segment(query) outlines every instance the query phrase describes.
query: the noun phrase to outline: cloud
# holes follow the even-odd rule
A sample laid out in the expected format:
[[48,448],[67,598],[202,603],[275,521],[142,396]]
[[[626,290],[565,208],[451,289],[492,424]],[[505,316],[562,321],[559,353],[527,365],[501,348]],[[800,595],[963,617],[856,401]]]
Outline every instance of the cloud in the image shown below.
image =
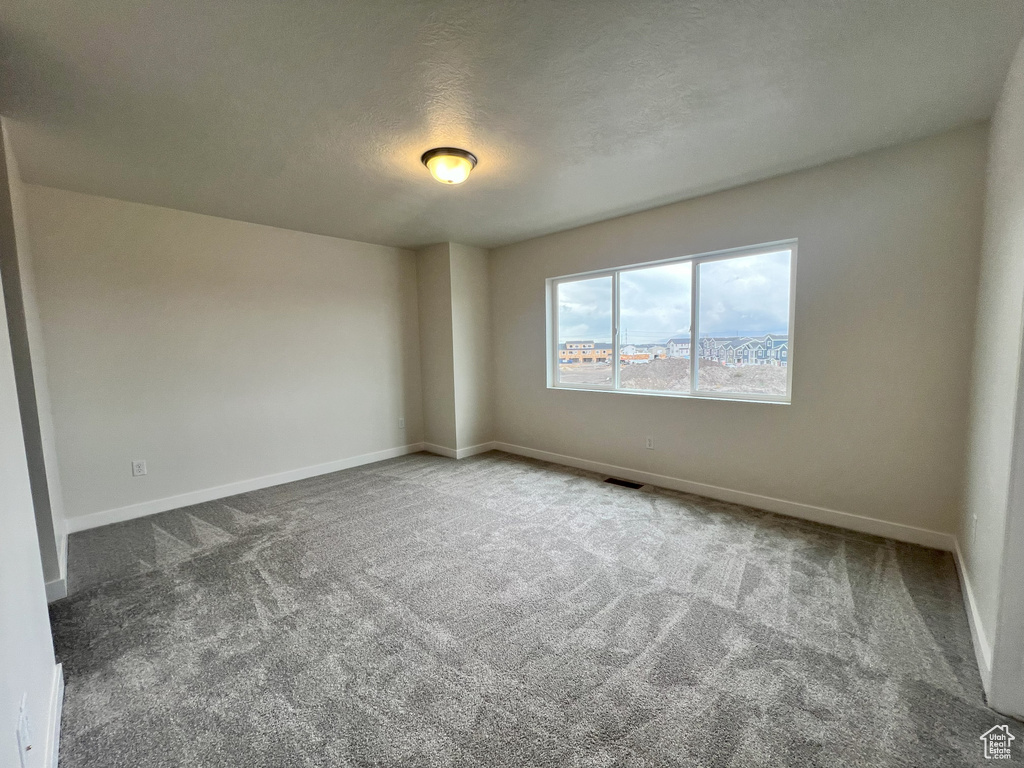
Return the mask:
[[701,335],[753,335],[788,332],[789,310],[790,251],[777,252],[704,263],[700,268],[700,309],[699,326]]
[[558,343],[563,343],[568,340],[589,340],[610,342],[612,337],[612,277],[601,277],[562,283],[558,287]]
[[690,323],[691,287],[692,263],[684,262],[622,272],[620,279],[620,322],[623,333],[623,342],[640,343],[650,343],[664,341],[674,336],[688,335]]
[[[700,265],[700,335],[753,335],[788,332],[789,306],[790,251],[785,251],[706,262]],[[654,343],[689,334],[692,263],[682,262],[620,272],[620,320],[623,338],[631,343]],[[559,284],[558,290],[558,337],[560,344],[573,338],[610,342],[612,329],[611,277],[604,276]]]

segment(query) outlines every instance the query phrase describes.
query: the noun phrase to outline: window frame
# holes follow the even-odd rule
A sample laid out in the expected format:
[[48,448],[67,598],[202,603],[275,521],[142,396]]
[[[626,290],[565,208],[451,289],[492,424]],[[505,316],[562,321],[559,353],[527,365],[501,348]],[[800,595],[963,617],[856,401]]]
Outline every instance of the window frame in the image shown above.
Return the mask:
[[[793,343],[795,328],[795,297],[798,242],[795,237],[751,246],[745,246],[595,270],[548,278],[545,282],[547,330],[547,388],[558,390],[603,392],[645,396],[792,404]],[[777,395],[699,391],[699,316],[700,264],[777,252],[782,250],[790,250],[789,303],[786,366],[786,395]],[[620,325],[620,274],[635,270],[684,262],[691,262],[690,392],[680,392],[620,388],[621,367],[619,335]],[[610,385],[586,384],[563,384],[558,381],[559,350],[558,335],[558,310],[557,291],[561,284],[611,276],[612,361],[613,373]]]

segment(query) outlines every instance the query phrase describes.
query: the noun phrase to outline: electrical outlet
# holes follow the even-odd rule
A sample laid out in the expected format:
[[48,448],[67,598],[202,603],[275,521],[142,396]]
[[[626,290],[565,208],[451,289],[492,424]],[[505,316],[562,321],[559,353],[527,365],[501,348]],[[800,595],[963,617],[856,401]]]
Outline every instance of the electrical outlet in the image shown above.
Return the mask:
[[654,445],[654,440],[653,436],[648,436],[646,439],[646,449],[653,450],[655,446]]
[[976,540],[978,519],[977,514],[973,514],[972,517],[970,536],[970,539],[972,543]]
[[399,429],[404,429],[405,427],[405,421],[404,417],[399,417],[398,421],[398,425]]
[[135,477],[143,476],[147,474],[147,466],[145,460],[134,460],[132,463],[132,476]]
[[23,695],[19,715],[17,738],[21,768],[26,768],[29,764],[29,755],[33,748],[30,725],[26,711],[27,695]]

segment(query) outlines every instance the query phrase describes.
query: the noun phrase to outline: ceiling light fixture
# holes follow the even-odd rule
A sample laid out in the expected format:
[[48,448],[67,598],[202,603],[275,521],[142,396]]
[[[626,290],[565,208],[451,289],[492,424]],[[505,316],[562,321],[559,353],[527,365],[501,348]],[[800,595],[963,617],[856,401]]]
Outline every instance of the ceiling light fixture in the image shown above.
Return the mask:
[[441,147],[429,150],[422,155],[421,160],[428,169],[433,177],[439,182],[447,184],[458,184],[465,181],[477,163],[476,156],[465,150],[448,147]]

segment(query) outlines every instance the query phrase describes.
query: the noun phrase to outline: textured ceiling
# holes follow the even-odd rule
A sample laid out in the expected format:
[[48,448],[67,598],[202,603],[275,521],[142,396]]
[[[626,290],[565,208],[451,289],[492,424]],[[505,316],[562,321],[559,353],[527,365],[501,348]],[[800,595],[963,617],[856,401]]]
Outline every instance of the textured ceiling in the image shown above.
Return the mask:
[[[492,246],[646,208],[929,134],[989,116],[1024,25],[1024,0],[665,0],[466,2],[123,0],[6,0],[0,12],[3,77],[0,112],[13,119],[13,148],[28,182],[376,243],[413,246],[446,240]],[[475,151],[481,162],[467,184],[450,188],[433,182],[418,158],[429,147],[449,144]]]

